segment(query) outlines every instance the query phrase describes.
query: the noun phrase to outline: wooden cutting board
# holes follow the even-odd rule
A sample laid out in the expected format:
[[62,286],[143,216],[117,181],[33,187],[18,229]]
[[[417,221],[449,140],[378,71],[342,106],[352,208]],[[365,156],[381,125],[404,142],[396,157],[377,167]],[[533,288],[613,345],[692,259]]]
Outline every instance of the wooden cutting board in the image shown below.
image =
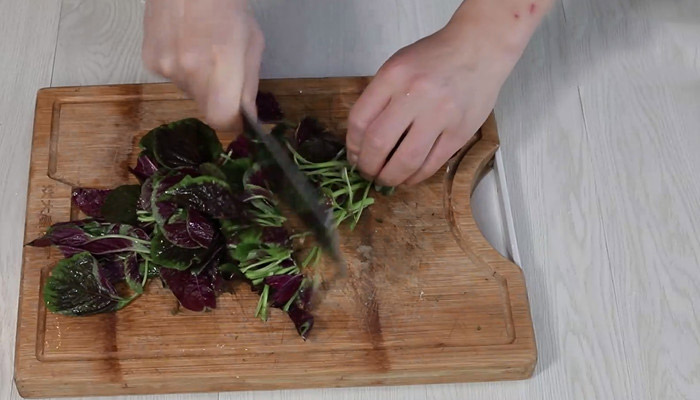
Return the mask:
[[[316,324],[308,341],[301,341],[289,319],[275,308],[266,324],[253,317],[257,296],[243,283],[233,293],[220,296],[217,310],[205,313],[179,312],[175,298],[154,279],[143,297],[117,313],[85,317],[67,317],[47,313],[42,300],[42,284],[60,255],[54,248],[24,248],[14,377],[20,393],[26,397],[102,395],[432,383],[516,379],[529,378],[536,364],[536,348],[523,274],[517,266],[500,256],[482,236],[470,212],[470,194],[479,176],[493,158],[499,143],[493,116],[469,145],[442,171],[421,186],[400,189],[391,197],[380,196],[354,231],[341,230],[343,252],[349,263],[350,276],[329,294],[316,312]],[[200,117],[195,104],[169,84],[153,84],[43,89],[38,94],[31,160],[25,243],[39,236],[50,224],[79,217],[70,200],[72,186],[108,187],[133,181],[126,169],[136,161],[138,139],[154,126],[185,117]],[[263,80],[261,90],[274,92],[289,120],[312,114],[340,133],[345,131],[348,111],[367,83],[367,78]],[[231,133],[219,133],[224,144],[233,137]]]

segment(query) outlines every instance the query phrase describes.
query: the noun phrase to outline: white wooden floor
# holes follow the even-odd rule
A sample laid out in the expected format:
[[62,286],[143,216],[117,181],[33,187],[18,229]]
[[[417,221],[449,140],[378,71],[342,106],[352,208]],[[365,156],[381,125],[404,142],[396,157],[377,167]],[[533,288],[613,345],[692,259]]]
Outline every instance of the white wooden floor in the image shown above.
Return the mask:
[[[497,113],[516,227],[532,308],[540,359],[534,378],[522,382],[168,396],[169,399],[481,399],[700,399],[700,2],[693,0],[563,0],[545,21],[501,93]],[[35,93],[40,87],[158,81],[156,77],[144,71],[140,59],[142,0],[0,0],[0,399],[19,399],[11,380],[26,191]],[[254,0],[255,8],[267,37],[263,77],[286,77],[372,74],[392,52],[443,25],[459,0],[343,0]]]

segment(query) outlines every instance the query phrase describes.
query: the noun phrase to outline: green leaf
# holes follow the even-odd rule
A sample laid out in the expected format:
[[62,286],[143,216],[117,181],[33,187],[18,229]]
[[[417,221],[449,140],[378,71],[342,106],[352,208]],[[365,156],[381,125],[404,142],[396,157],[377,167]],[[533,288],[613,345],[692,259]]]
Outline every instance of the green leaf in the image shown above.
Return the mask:
[[[236,247],[231,253],[232,258],[240,262],[245,262],[254,257],[256,255],[254,254],[259,248],[259,243],[253,243],[247,242],[249,243],[239,243]],[[253,257],[251,257],[251,252],[252,254]]]
[[240,270],[237,264],[231,263],[224,263],[219,266],[219,271],[227,273],[233,275],[233,274],[240,273]]
[[112,190],[107,196],[104,203],[101,208],[101,213],[106,221],[114,223],[121,223],[135,225],[138,223],[137,212],[137,204],[141,193],[141,189],[140,185],[122,185]]
[[262,231],[256,227],[251,227],[240,232],[239,239],[242,243],[252,243],[258,245],[262,244],[261,243]]
[[153,237],[151,243],[151,258],[152,262],[165,268],[169,268],[179,270],[185,270],[192,265],[200,262],[202,254],[208,249],[187,249],[179,247],[167,240],[160,231],[157,231]]
[[143,294],[143,287],[147,281],[147,276],[144,276],[146,267],[145,262],[139,260],[140,257],[135,253],[121,255],[118,260],[122,267],[124,278],[127,284],[132,291],[138,294]]
[[[112,230],[111,229],[115,225],[111,224],[102,223],[92,220],[87,222],[80,225],[79,228],[89,235],[95,237],[105,235]],[[49,231],[53,229],[52,226]]]
[[228,219],[220,219],[219,222],[221,232],[228,243],[233,242],[238,236],[247,226],[241,224],[239,221]]
[[44,287],[43,297],[48,310],[59,314],[77,316],[94,314],[115,311],[129,303],[131,299],[125,299],[119,296],[111,285],[107,286],[102,283],[99,274],[98,263],[94,256],[87,252],[83,252],[58,262],[54,268]]
[[220,167],[215,164],[210,162],[206,162],[199,166],[199,171],[202,175],[214,177],[222,180],[226,180],[226,176]]
[[226,181],[235,192],[242,191],[244,187],[243,182],[243,178],[247,170],[250,169],[253,164],[251,158],[242,158],[238,159],[228,159],[219,167],[225,176]]
[[150,131],[140,139],[139,146],[142,150],[141,155],[145,155],[152,159],[155,159],[154,153],[155,147],[155,129]]
[[[147,266],[147,271],[146,271],[148,279],[149,278],[151,278],[160,276],[160,272],[159,270],[160,266],[157,265],[149,262]],[[142,262],[145,263],[145,262],[146,261]]]
[[223,149],[214,131],[200,120],[193,118],[188,118],[159,126],[147,134],[141,141],[141,146],[154,154],[155,158],[159,163],[167,168],[174,168],[186,166],[196,167],[202,163],[217,160]]

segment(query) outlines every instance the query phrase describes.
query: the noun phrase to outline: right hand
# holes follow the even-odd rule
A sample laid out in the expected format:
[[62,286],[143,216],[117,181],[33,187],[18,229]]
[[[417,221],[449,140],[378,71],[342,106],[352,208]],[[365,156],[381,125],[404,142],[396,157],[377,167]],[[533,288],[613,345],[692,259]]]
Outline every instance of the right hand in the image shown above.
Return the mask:
[[231,130],[240,123],[240,110],[242,105],[254,112],[264,40],[262,32],[248,7],[248,0],[147,0],[144,21],[144,34],[142,57],[147,68],[171,80],[181,89],[196,101],[206,120],[214,129]]

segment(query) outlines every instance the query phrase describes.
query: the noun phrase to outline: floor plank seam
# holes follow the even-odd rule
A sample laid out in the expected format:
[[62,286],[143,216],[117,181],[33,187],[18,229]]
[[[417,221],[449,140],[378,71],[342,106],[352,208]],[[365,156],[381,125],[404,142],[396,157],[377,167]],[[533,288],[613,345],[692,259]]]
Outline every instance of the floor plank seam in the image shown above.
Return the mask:
[[53,81],[55,69],[56,61],[56,55],[58,51],[58,47],[61,24],[60,22],[63,10],[63,4],[64,6],[63,0],[60,0],[59,13],[58,17],[59,23],[57,24],[55,41],[54,50],[52,57],[51,77],[50,78],[49,86],[53,87]]
[[[598,218],[602,234],[602,238],[605,248],[605,254],[607,261],[610,276],[612,292],[614,303],[613,313],[619,327],[623,326],[621,319],[620,308],[620,303],[616,287],[615,276],[612,269],[612,261],[609,248],[608,236],[603,221],[602,205],[599,193],[598,183],[595,178],[595,170],[593,176],[593,188],[599,213]],[[631,373],[629,364],[630,360],[628,356],[625,344],[625,338],[621,331],[614,336],[620,339],[622,346],[622,352],[625,362],[625,374],[626,384],[625,388],[628,395],[632,396]],[[591,147],[591,143],[588,125],[581,90],[581,86],[577,84],[577,89],[584,129],[585,139],[590,151]],[[592,166],[594,161],[589,160]]]

